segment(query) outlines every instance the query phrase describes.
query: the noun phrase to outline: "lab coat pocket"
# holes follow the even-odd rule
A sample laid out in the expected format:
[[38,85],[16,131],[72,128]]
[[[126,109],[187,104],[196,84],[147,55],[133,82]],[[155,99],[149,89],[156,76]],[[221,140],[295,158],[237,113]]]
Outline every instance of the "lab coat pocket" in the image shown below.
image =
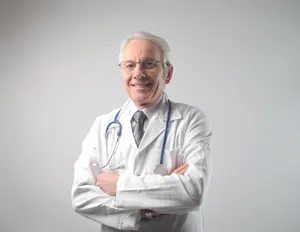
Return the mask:
[[130,163],[129,160],[130,160],[129,158],[132,146],[131,145],[127,145],[120,143],[119,149],[116,152],[115,156],[111,160],[113,167],[117,167],[115,168],[115,172],[119,174],[123,174],[126,170],[130,170],[131,167],[129,167]]
[[175,169],[180,166],[182,162],[181,161],[180,156],[181,158],[180,153],[181,147],[177,147],[177,148],[170,150],[165,150],[165,157],[163,162],[166,166],[169,172],[173,171]]

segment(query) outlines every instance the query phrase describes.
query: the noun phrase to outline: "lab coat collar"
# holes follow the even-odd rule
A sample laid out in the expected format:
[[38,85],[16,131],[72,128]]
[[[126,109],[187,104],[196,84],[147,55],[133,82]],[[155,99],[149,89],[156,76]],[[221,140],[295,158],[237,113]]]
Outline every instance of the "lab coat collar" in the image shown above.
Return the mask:
[[[160,119],[166,122],[168,117],[168,111],[169,107],[168,102],[169,99],[166,93],[164,92],[162,97],[162,101],[160,103],[160,107],[159,105],[156,115],[153,117],[156,117],[156,119]],[[172,121],[177,120],[182,118],[182,116],[178,109],[176,107],[174,102],[170,101],[171,103],[171,114],[170,121]]]

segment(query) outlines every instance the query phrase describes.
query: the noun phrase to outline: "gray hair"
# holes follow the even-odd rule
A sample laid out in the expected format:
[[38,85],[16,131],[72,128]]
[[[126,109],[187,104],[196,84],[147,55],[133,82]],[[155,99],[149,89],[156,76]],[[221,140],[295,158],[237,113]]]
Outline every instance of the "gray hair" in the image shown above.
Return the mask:
[[128,43],[133,40],[148,40],[157,45],[159,48],[161,52],[162,58],[163,63],[167,65],[163,65],[164,67],[171,66],[171,64],[169,60],[170,52],[170,48],[166,40],[153,34],[148,32],[141,31],[139,32],[135,32],[129,36],[124,39],[121,44],[120,49],[119,58],[119,62],[123,61],[122,60],[122,55],[125,48]]

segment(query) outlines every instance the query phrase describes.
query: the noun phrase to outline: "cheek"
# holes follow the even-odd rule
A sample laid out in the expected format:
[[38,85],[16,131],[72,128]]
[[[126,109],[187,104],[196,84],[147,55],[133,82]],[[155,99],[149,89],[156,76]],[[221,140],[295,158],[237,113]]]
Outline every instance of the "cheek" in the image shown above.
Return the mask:
[[122,80],[124,85],[128,85],[129,79],[130,81],[130,76],[126,75],[122,75]]
[[163,75],[162,75],[158,78],[157,83],[158,88],[163,88],[165,81],[165,77],[164,79]]
[[163,72],[159,72],[161,73],[157,74],[157,78],[156,76],[154,83],[155,81],[155,86],[158,88],[164,84],[165,80],[164,73]]

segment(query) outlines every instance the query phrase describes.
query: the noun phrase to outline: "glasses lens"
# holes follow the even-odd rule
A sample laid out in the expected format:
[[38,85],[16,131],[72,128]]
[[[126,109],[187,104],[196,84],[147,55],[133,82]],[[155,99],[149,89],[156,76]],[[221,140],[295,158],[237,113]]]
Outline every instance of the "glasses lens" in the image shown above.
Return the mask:
[[129,70],[129,71],[134,69],[136,65],[136,63],[132,61],[125,61],[120,64],[121,68],[125,70]]
[[160,61],[153,60],[149,59],[151,60],[145,60],[141,62],[128,61],[124,61],[120,63],[120,67],[125,71],[133,71],[135,68],[136,67],[137,63],[140,63],[141,64],[141,68],[146,69],[152,69],[156,67],[158,62]]
[[142,62],[142,67],[146,69],[151,69],[156,67],[157,62],[154,60],[146,60]]

